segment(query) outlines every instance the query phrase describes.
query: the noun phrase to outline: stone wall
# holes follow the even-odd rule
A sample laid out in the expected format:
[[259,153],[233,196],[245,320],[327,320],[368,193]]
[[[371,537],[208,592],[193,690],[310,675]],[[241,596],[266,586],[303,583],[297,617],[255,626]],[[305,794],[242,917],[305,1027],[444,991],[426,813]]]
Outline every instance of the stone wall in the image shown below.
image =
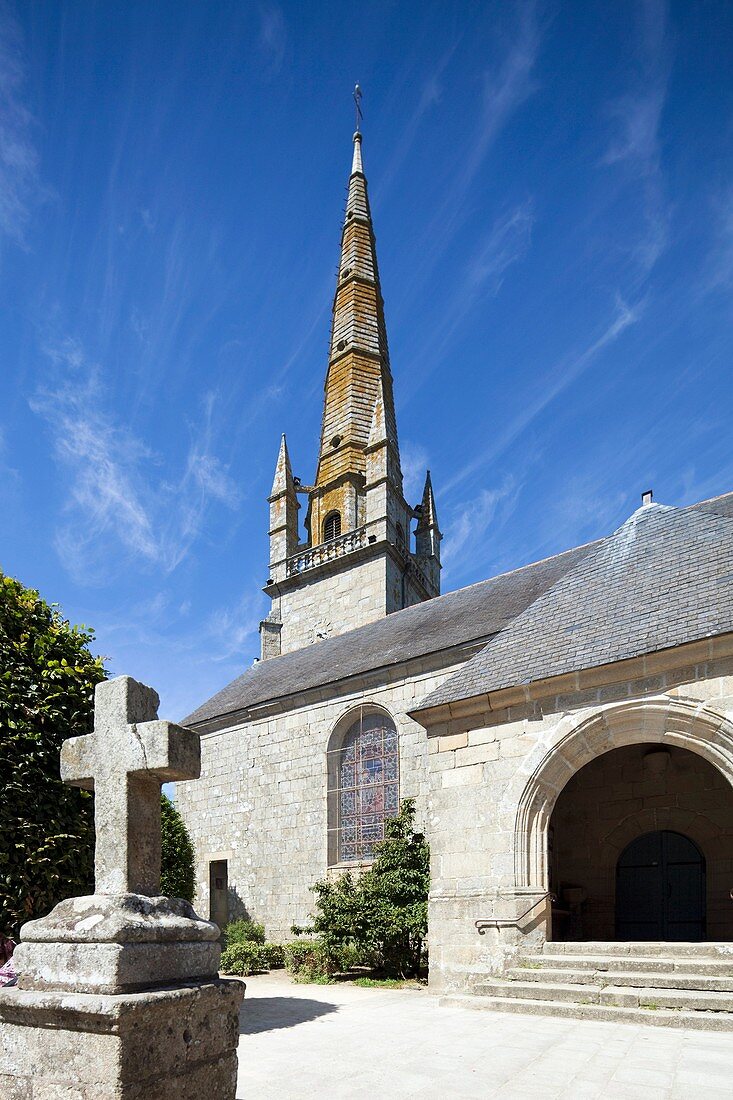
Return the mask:
[[299,705],[202,737],[202,768],[200,781],[177,784],[177,801],[192,835],[197,855],[197,906],[202,915],[209,915],[209,862],[227,859],[230,918],[245,914],[265,923],[269,938],[291,939],[291,924],[306,922],[314,900],[309,886],[327,873],[327,747],[335,724],[361,703],[374,703],[386,709],[394,719],[400,741],[400,796],[415,796],[420,820],[425,822],[427,787],[427,741],[424,730],[406,713],[457,668],[456,663],[438,668],[426,658],[379,675],[303,695]]
[[[578,770],[608,750],[636,743],[654,743],[690,749],[710,762],[733,783],[733,642],[727,637],[683,646],[671,651],[512,690],[422,716],[428,728],[430,787],[427,833],[431,842],[430,981],[435,990],[466,988],[482,974],[499,974],[518,952],[542,945],[547,931],[545,892],[548,888],[547,835],[550,817],[559,793]],[[711,880],[719,896],[710,900],[711,915],[718,911],[730,886],[727,876],[732,866],[723,854]],[[480,937],[473,922],[491,918],[520,921],[517,927],[492,929]],[[726,803],[705,812],[727,821],[729,793],[726,787]],[[718,798],[720,788],[695,795],[710,804]],[[718,917],[711,928],[723,932]]]
[[316,570],[302,575],[297,586],[284,589],[279,604],[279,615],[283,624],[280,637],[282,654],[287,653],[313,643],[320,636],[335,636],[384,617],[386,604],[386,564],[384,555],[355,562],[344,559],[335,561],[331,571]]

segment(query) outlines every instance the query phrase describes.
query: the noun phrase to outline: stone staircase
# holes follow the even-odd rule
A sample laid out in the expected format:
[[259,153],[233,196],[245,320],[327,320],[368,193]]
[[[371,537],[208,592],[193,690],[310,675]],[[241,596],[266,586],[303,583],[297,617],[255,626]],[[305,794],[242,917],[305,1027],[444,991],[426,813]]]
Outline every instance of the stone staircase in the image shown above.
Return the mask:
[[521,956],[502,978],[482,979],[470,994],[444,996],[441,1003],[505,1012],[628,1022],[719,1031],[733,1031],[733,943],[678,943],[571,942],[545,944],[542,951]]

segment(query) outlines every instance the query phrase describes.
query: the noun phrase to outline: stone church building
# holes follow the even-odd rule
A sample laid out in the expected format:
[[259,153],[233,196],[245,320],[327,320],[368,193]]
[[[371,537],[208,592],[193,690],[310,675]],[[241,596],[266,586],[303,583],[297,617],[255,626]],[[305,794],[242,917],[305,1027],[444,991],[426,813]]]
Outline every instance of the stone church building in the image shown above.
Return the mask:
[[[719,974],[733,926],[733,494],[682,508],[645,501],[614,534],[445,595],[440,595],[440,530],[429,472],[420,504],[405,500],[375,240],[357,132],[343,229],[315,483],[295,479],[283,436],[270,498],[269,614],[261,625],[261,659],[184,720],[202,735],[202,779],[178,785],[178,801],[196,845],[199,907],[221,923],[245,913],[265,923],[270,939],[289,939],[291,924],[305,922],[312,905],[311,883],[327,874],[368,865],[384,824],[405,796],[414,796],[431,847],[430,980],[436,990],[481,992],[491,1006],[577,1001],[598,1006],[638,1005],[629,958],[637,958],[647,984],[676,989],[680,957],[701,974]],[[588,967],[603,969],[619,970],[619,993],[587,992]],[[706,996],[721,996],[709,975]]]

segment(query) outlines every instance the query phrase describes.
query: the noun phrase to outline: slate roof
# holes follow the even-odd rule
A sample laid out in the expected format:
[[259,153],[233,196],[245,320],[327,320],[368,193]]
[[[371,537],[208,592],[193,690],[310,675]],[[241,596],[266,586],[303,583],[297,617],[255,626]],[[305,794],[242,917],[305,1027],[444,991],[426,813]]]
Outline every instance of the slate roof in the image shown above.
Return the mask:
[[733,521],[728,510],[732,500],[727,497],[685,509],[652,504],[638,509],[614,534],[598,544],[464,666],[419,705],[420,710],[581,669],[590,668],[675,646],[688,641],[733,631]]
[[336,637],[317,642],[287,654],[256,663],[186,718],[182,723],[193,726],[243,712],[252,707],[281,697],[295,694],[355,675],[440,651],[484,641],[502,629],[545,590],[586,555],[597,543],[592,543],[416,605]]
[[[214,728],[245,717],[250,708],[361,674],[442,651],[479,644],[497,636],[529,609],[562,578],[567,576],[576,606],[582,606],[581,591],[588,578],[575,572],[578,566],[613,539],[614,535],[433,599],[344,634],[253,665],[186,718],[184,724]],[[420,704],[420,709],[476,693],[476,681],[483,685],[491,678],[482,660],[492,645],[480,652],[436,692]],[[733,519],[733,492],[683,509],[661,509],[675,514]],[[579,643],[565,652],[567,660],[573,652],[574,667],[590,667],[578,631],[566,636]],[[688,616],[686,627],[678,623],[681,641],[697,637],[694,616]],[[625,610],[636,606],[630,577],[626,578],[627,591],[621,601]],[[722,551],[713,538],[708,549],[713,560]],[[625,629],[631,630],[628,616],[624,617]],[[724,528],[730,546],[729,525]],[[662,506],[651,506],[651,515]],[[720,543],[723,531],[716,526]],[[521,652],[524,641],[515,642]],[[488,690],[481,685],[478,694]],[[702,598],[696,604],[702,609]]]

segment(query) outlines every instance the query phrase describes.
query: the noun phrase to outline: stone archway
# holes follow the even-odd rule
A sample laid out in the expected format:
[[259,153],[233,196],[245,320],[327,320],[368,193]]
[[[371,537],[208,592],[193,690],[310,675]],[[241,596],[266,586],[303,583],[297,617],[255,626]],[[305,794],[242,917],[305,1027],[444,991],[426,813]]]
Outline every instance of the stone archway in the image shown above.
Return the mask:
[[[551,817],[548,840],[550,885],[558,900],[553,912],[552,939],[608,941],[633,938],[633,927],[639,926],[635,938],[679,939],[685,928],[690,940],[733,940],[733,905],[730,898],[733,856],[733,787],[722,773],[702,755],[676,745],[643,742],[613,748],[592,759],[573,775],[557,798]],[[695,903],[685,862],[672,857],[665,859],[663,850],[649,857],[648,865],[635,861],[623,877],[619,894],[619,861],[624,851],[642,837],[682,836],[699,850],[709,869],[706,886]],[[707,908],[711,919],[707,923],[702,915]],[[694,920],[692,909],[701,909]]]
[[553,742],[539,745],[532,755],[533,770],[520,789],[515,791],[517,809],[514,826],[514,866],[515,888],[518,893],[542,893],[548,889],[548,831],[553,810],[560,794],[570,779],[589,762],[615,748],[642,743],[676,746],[690,750],[707,760],[733,785],[733,725],[723,716],[703,704],[671,699],[665,696],[610,705],[568,729],[567,723],[557,731]]

